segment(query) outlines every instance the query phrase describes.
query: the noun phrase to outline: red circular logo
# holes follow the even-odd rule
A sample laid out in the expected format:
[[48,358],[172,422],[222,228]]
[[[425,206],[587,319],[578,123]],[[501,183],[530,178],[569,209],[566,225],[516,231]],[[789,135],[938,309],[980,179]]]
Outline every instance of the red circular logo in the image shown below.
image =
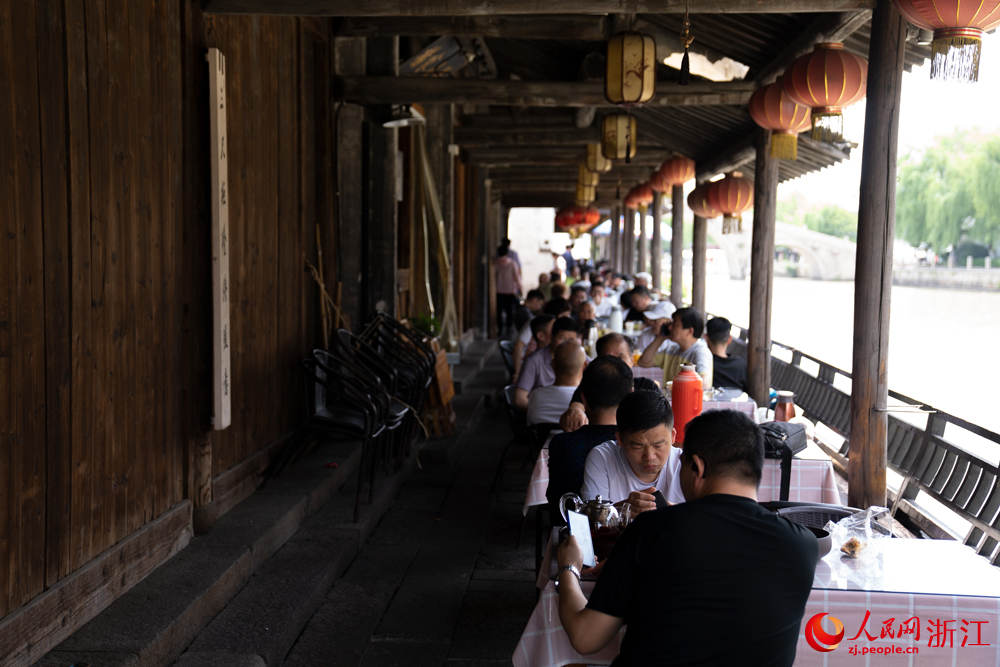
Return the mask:
[[[838,618],[831,616],[824,612],[812,616],[806,624],[805,629],[805,637],[810,646],[815,650],[821,652],[830,652],[837,648],[844,635],[844,625]],[[828,616],[834,626],[834,630],[833,634],[826,632],[821,625],[823,618]]]

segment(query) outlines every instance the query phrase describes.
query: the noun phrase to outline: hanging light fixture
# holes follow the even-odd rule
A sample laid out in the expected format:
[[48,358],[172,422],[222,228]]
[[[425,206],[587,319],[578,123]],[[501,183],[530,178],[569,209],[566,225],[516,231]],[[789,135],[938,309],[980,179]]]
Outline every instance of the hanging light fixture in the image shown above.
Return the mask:
[[982,0],[964,3],[959,0],[894,0],[900,12],[910,23],[920,28],[933,31],[931,69],[930,78],[935,79],[945,79],[969,81],[977,81],[983,33],[1000,24],[1000,0]]
[[591,203],[596,199],[596,187],[584,185],[578,183],[576,190],[576,202],[577,206],[585,207]]
[[657,173],[663,184],[670,188],[676,185],[682,185],[688,181],[695,178],[695,161],[683,155],[677,155],[663,162],[659,168]]
[[580,185],[596,187],[599,182],[599,174],[595,173],[587,168],[586,164],[580,164],[578,168],[578,184]]
[[709,205],[723,213],[723,234],[742,232],[742,214],[753,205],[753,187],[749,180],[743,178],[741,172],[733,171],[721,180],[709,183],[707,195]]
[[611,170],[612,166],[612,161],[606,157],[602,152],[600,143],[589,143],[587,146],[586,166],[590,171],[598,173],[605,173]]
[[721,215],[721,211],[716,208],[709,202],[708,195],[710,183],[704,183],[694,188],[687,198],[687,203],[693,214],[696,216],[708,219],[714,218]]
[[650,100],[654,93],[656,56],[654,39],[649,35],[636,32],[623,32],[612,37],[607,43],[606,58],[605,95],[609,102],[622,105],[639,104]]
[[602,124],[602,140],[601,145],[603,155],[609,159],[624,159],[627,164],[636,153],[636,141],[637,125],[635,117],[627,114],[613,114],[604,117]]
[[858,101],[865,96],[868,64],[865,59],[845,51],[842,43],[819,43],[812,52],[796,59],[786,71],[782,79],[782,87],[793,102],[808,106],[812,109],[812,135],[814,139],[829,143],[843,138],[843,125],[842,108]]
[[796,160],[798,134],[811,126],[809,107],[795,103],[784,91],[780,81],[758,88],[750,98],[748,109],[751,116],[757,125],[772,132],[770,150],[770,156],[780,159]]

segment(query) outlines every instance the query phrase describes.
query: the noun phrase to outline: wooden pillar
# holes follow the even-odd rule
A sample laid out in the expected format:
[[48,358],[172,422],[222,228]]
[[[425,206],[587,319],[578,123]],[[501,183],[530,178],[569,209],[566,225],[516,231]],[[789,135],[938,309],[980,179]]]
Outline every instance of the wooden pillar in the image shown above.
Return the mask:
[[608,247],[608,258],[612,271],[618,271],[618,262],[617,258],[620,235],[620,206],[616,205],[611,208],[611,222]]
[[751,396],[761,407],[769,403],[770,372],[771,319],[776,211],[777,175],[777,160],[771,156],[768,148],[770,132],[760,128],[756,134],[755,146],[756,152],[751,260],[749,338],[747,352],[748,382]]
[[652,284],[653,288],[659,290],[662,285],[662,236],[661,227],[662,221],[663,195],[661,192],[654,192],[654,196],[652,214],[652,235],[650,257],[651,272],[653,277]]
[[[397,203],[398,135],[397,128],[386,128],[381,125],[391,115],[391,107],[387,105],[369,107],[367,166],[366,188],[368,200],[365,236],[365,261],[362,272],[365,283],[363,306],[367,321],[377,309],[396,315],[397,279]],[[398,36],[373,38],[367,40],[367,71],[369,75],[383,75],[396,76],[398,72]]]
[[648,231],[647,212],[647,208],[644,206],[639,209],[639,230],[638,251],[637,272],[643,272],[648,271],[649,263],[649,247],[647,235]]
[[683,185],[673,185],[672,190],[672,227],[671,250],[671,277],[670,298],[675,307],[681,307],[683,300],[683,227],[684,200]]
[[707,220],[699,216],[693,216],[692,276],[692,306],[704,314],[706,310],[706,281],[707,259]]
[[868,86],[858,219],[856,261],[851,410],[848,474],[848,504],[862,508],[886,504],[887,416],[886,411],[888,398],[887,367],[895,206],[896,163],[900,96],[905,46],[906,24],[891,0],[879,0],[873,12],[869,53]]
[[[358,105],[343,103],[335,114],[336,169],[336,192],[334,200],[334,209],[338,234],[337,240],[341,245],[337,265],[337,277],[343,287],[341,307],[356,332],[364,324],[363,289],[363,257],[365,253],[362,231],[365,225],[363,202],[365,179],[362,160],[358,159],[363,150],[364,108]],[[337,37],[334,41],[335,72],[339,75],[361,75],[365,69],[365,39]]]

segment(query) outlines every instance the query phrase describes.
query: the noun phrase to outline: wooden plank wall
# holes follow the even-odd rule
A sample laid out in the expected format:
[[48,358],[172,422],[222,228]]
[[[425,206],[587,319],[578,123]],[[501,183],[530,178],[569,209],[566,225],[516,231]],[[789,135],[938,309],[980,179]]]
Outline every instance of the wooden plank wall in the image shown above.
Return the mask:
[[[327,89],[332,58],[327,22],[286,18],[202,17],[198,2],[97,2],[0,0],[0,193],[0,453],[0,618],[11,612],[184,500],[187,456],[195,441],[211,438],[216,476],[283,438],[300,418],[298,362],[317,339],[316,290],[304,269],[305,259],[315,262],[315,223],[323,226],[328,275],[335,275],[332,233],[332,116]],[[216,45],[228,56],[233,384],[233,427],[210,434],[210,328],[207,97],[204,52]]]

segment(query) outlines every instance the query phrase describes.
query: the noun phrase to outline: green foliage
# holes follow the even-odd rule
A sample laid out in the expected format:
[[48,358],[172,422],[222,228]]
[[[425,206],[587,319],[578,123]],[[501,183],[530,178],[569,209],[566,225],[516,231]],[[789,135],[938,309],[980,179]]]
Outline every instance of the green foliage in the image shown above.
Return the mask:
[[852,241],[856,241],[857,233],[857,215],[836,205],[826,205],[820,209],[807,212],[804,217],[804,224],[808,229],[833,236],[848,238]]
[[904,156],[900,163],[896,211],[896,235],[915,245],[925,241],[940,253],[962,241],[976,241],[993,247],[1000,230],[1000,136],[985,137],[965,131],[941,138],[929,148]]

